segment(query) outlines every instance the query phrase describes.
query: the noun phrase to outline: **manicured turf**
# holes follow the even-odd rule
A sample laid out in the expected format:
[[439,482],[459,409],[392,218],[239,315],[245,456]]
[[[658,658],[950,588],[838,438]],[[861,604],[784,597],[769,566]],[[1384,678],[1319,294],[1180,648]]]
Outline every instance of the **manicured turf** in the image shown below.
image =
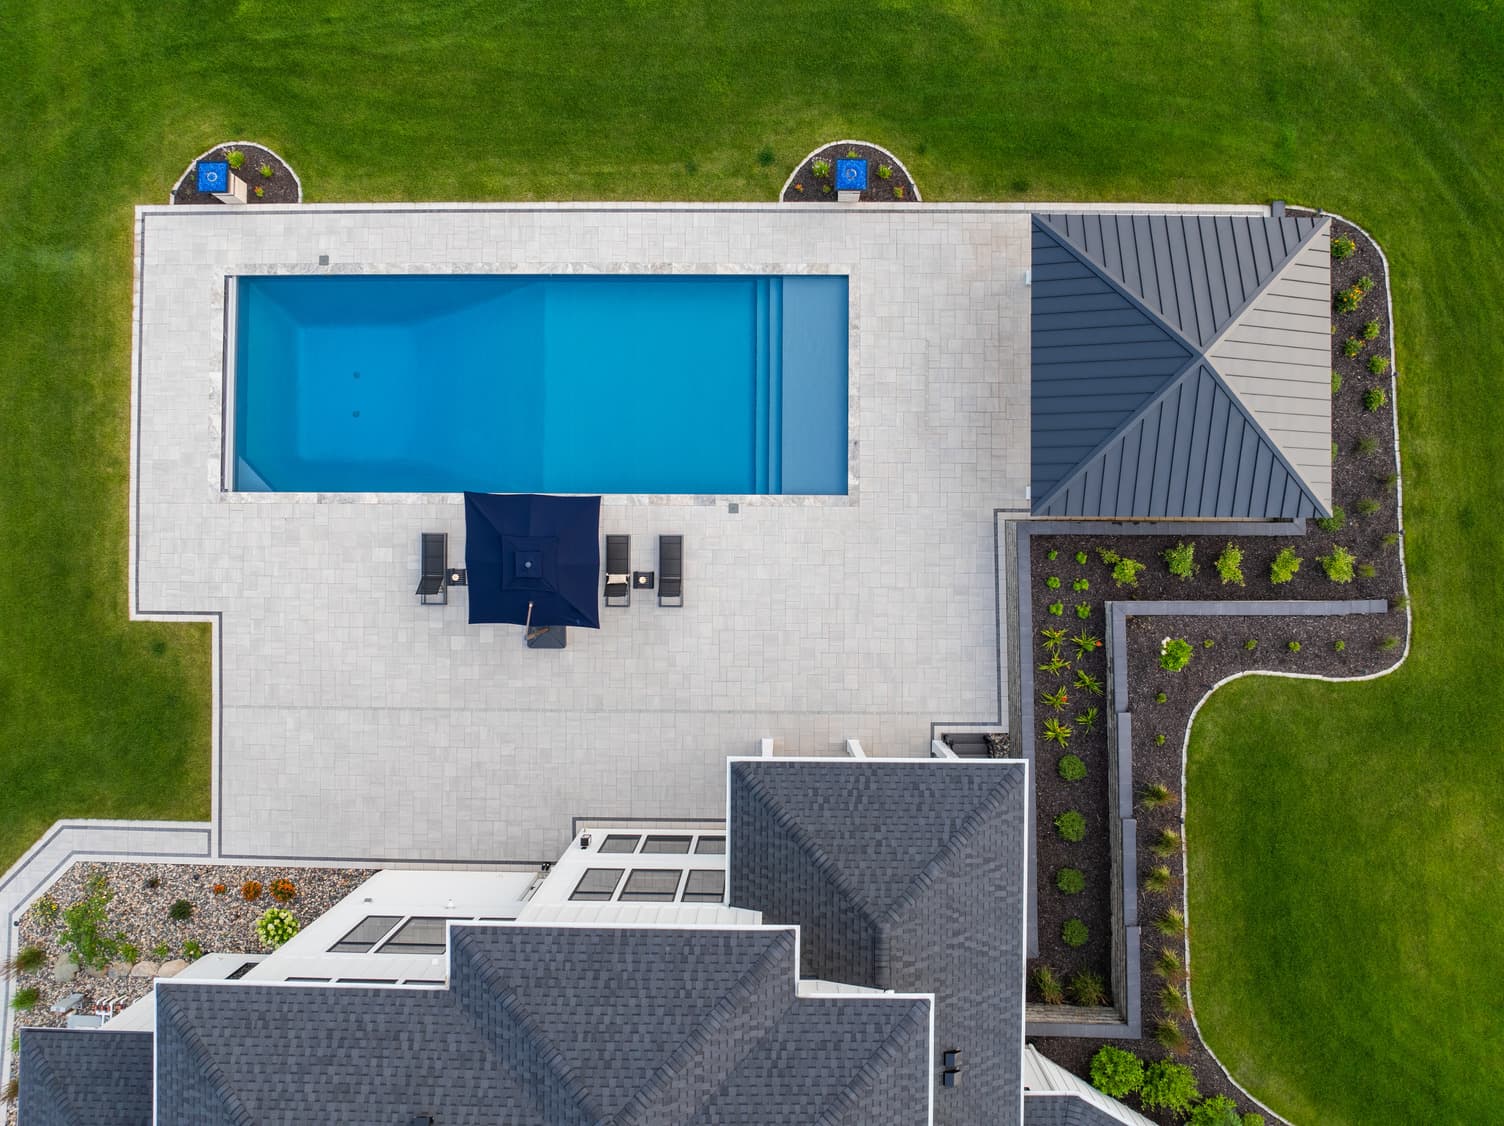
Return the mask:
[[9,140],[0,167],[0,534],[11,563],[0,574],[0,859],[12,858],[58,815],[207,816],[209,669],[207,629],[126,624],[125,589],[131,203],[159,200],[193,154],[222,138],[251,137],[276,147],[302,174],[310,199],[772,198],[790,165],[818,142],[849,135],[889,144],[909,163],[926,197],[1242,201],[1280,196],[1340,211],[1374,231],[1395,263],[1410,554],[1420,619],[1416,652],[1400,677],[1366,687],[1326,688],[1244,683],[1210,704],[1197,731],[1189,789],[1196,999],[1206,1034],[1254,1090],[1305,1121],[1487,1120],[1504,1100],[1496,950],[1500,949],[1501,653],[1490,631],[1504,613],[1497,563],[1501,410],[1492,380],[1504,367],[1500,98],[1504,32],[1487,5],[1208,5],[809,3],[637,3],[133,5],[131,11],[67,0],[17,0],[0,13],[0,134]]

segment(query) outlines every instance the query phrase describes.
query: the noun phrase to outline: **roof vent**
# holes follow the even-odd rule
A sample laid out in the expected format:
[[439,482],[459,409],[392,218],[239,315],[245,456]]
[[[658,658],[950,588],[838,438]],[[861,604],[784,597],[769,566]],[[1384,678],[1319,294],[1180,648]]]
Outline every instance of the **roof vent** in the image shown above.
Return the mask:
[[947,1069],[959,1069],[961,1053],[959,1049],[952,1048],[944,1051],[942,1055],[943,1063],[943,1067]]
[[434,1115],[420,1114],[412,1117],[410,1126],[434,1126],[435,1120]]
[[947,1088],[955,1088],[961,1086],[961,1070],[958,1068],[947,1068],[942,1075],[942,1085]]
[[590,847],[591,839],[590,835],[588,834],[582,834],[580,838],[580,847],[583,849],[587,849]]

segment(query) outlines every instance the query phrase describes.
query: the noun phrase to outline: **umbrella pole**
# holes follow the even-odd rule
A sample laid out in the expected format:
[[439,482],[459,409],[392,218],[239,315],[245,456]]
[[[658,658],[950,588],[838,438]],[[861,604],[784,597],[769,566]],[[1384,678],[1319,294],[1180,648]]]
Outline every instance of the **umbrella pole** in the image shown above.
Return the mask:
[[525,641],[530,643],[547,632],[550,627],[541,627],[536,630],[532,630],[530,626],[534,603],[530,599],[528,607],[525,624]]

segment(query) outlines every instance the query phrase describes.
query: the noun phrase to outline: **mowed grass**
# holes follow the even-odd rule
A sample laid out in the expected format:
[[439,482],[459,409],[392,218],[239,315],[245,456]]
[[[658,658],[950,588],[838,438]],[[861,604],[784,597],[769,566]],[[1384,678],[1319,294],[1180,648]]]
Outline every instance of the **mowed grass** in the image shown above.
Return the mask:
[[378,4],[92,5],[76,0],[15,0],[0,15],[0,509],[0,861],[11,860],[56,816],[202,817],[208,814],[209,659],[207,627],[127,624],[125,587],[132,203],[159,202],[191,156],[218,140],[246,136],[272,145],[301,172],[310,200],[771,198],[793,162],[818,143],[845,135],[887,143],[908,162],[928,199],[1248,201],[1278,196],[1343,212],[1379,236],[1395,265],[1409,556],[1419,618],[1416,652],[1397,678],[1343,689],[1243,682],[1208,705],[1195,733],[1189,788],[1196,1005],[1207,1037],[1254,1091],[1303,1121],[1487,1121],[1504,1102],[1499,980],[1501,654],[1490,630],[1504,615],[1499,536],[1504,260],[1500,99],[1504,27],[1497,5],[1295,4],[904,3],[570,2]]

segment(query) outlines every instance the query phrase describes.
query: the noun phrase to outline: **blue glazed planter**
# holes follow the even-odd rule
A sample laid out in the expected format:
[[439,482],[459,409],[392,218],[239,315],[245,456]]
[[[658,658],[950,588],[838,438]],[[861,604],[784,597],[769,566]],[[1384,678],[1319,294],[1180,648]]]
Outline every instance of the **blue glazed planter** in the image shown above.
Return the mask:
[[841,191],[859,191],[867,188],[867,170],[868,162],[864,159],[841,159],[836,161],[836,188]]
[[202,161],[197,164],[197,190],[202,193],[223,193],[228,191],[228,162],[210,162]]

